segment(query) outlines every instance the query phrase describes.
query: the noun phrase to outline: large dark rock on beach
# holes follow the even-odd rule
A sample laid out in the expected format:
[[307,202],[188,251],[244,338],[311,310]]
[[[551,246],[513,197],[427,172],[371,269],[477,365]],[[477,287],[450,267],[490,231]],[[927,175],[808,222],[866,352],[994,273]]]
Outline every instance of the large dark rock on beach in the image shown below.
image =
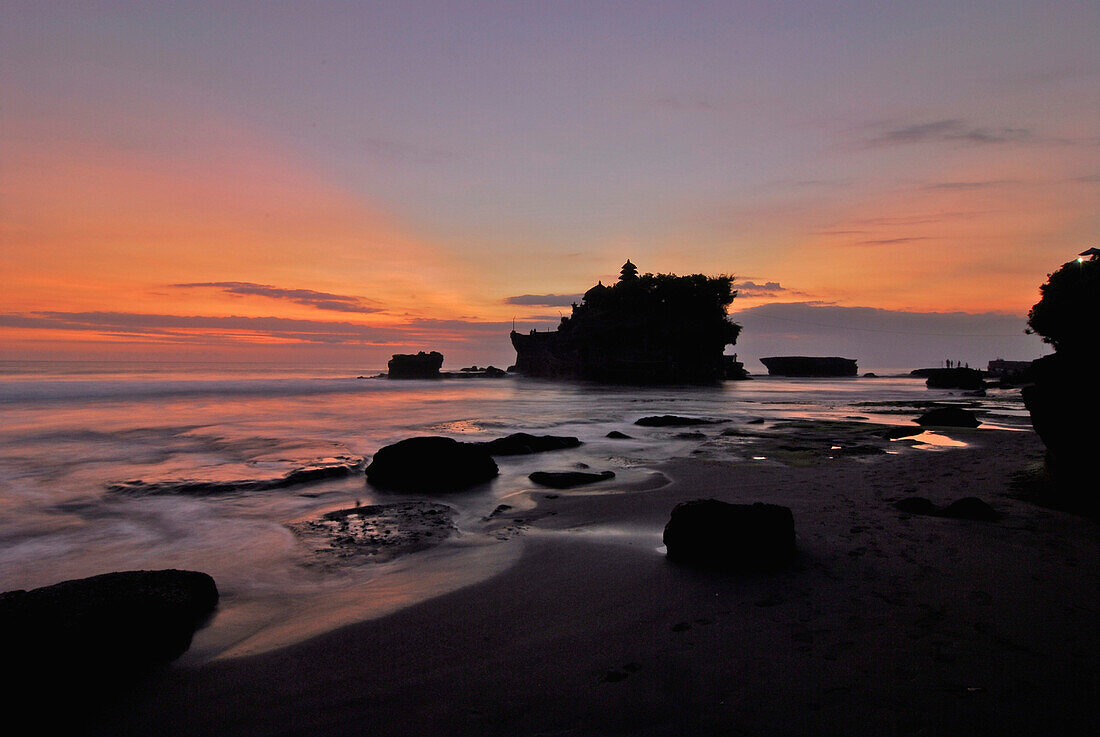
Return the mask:
[[789,508],[771,504],[732,504],[712,499],[700,499],[677,504],[663,532],[663,540],[670,560],[710,568],[744,571],[759,571],[780,570],[789,566],[793,561],[795,553],[795,536],[793,514]]
[[530,474],[529,479],[536,484],[552,488],[562,489],[595,483],[614,478],[614,472],[606,471],[594,473],[577,471],[571,472],[549,472],[539,471]]
[[539,436],[523,433],[515,433],[508,436],[490,441],[482,442],[475,444],[485,449],[493,456],[508,455],[522,455],[577,447],[581,445],[581,441],[577,437],[545,435]]
[[456,491],[491,480],[498,475],[498,467],[487,450],[478,444],[461,443],[450,438],[429,436],[410,438],[379,449],[366,469],[366,477],[372,485],[385,489],[426,493]]
[[1037,360],[1032,364],[1035,383],[1022,389],[1022,395],[1035,430],[1047,448],[1046,464],[1057,486],[1057,493],[1065,497],[1064,501],[1096,511],[1100,506],[1095,492],[1098,467],[1096,456],[1096,428],[1100,418],[1100,392],[1096,389],[1097,375],[1095,364],[1078,356],[1057,353]]
[[981,424],[973,412],[957,407],[936,407],[921,415],[915,422],[923,427],[927,426],[938,427],[952,427],[975,428]]
[[88,687],[106,686],[101,679],[127,678],[172,661],[189,648],[194,631],[203,624],[216,607],[219,596],[215,581],[205,573],[181,570],[115,572],[63,582],[31,590],[16,590],[0,594],[0,646],[9,676],[20,678],[48,674],[52,682],[95,675]]

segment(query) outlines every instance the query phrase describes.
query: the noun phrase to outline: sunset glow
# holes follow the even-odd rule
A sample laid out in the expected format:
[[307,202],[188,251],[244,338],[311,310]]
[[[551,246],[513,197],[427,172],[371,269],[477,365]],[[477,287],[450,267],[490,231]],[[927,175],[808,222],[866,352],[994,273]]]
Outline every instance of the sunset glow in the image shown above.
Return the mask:
[[0,358],[156,358],[346,360],[375,365],[397,350],[437,348],[461,360],[509,361],[509,326],[549,328],[596,279],[612,279],[628,256],[645,271],[731,273],[744,285],[733,312],[779,302],[892,311],[1013,316],[1020,326],[1046,274],[1094,242],[1100,227],[1100,138],[1094,109],[1100,86],[1095,44],[1100,15],[1096,5],[1019,3],[920,5],[862,3],[845,12],[828,3],[801,3],[802,12],[774,15],[758,3],[700,4],[693,11],[597,4],[480,4],[469,10],[433,3],[252,10],[204,3],[183,6],[6,4],[0,31],[0,236],[5,262]]

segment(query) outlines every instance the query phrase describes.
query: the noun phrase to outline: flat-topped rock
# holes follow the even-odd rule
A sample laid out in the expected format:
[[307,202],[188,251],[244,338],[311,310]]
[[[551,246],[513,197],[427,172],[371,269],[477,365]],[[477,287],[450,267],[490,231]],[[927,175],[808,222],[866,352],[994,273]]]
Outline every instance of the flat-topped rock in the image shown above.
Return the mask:
[[595,483],[613,478],[615,474],[610,471],[596,472],[595,473],[578,471],[564,472],[546,472],[540,471],[529,474],[529,479],[534,483],[543,486],[562,489]]
[[662,415],[660,416],[649,416],[638,419],[634,424],[638,426],[653,427],[679,427],[700,425],[715,424],[712,420],[701,418],[687,417],[671,415]]
[[[0,643],[8,674],[20,679],[43,671],[49,673],[51,681],[86,676],[127,678],[176,659],[189,648],[193,634],[215,609],[220,594],[212,577],[202,572],[169,569],[116,572],[62,582],[30,590],[16,590],[0,594]],[[93,688],[107,684],[91,683]]]
[[732,504],[713,499],[700,499],[677,504],[664,530],[663,539],[669,559],[702,567],[749,571],[780,570],[793,563],[795,551],[795,536],[793,514],[789,508],[766,503]]
[[973,412],[957,407],[938,407],[928,411],[914,421],[921,426],[977,428],[981,423]]
[[538,436],[521,432],[490,441],[479,442],[475,444],[488,451],[490,455],[522,455],[577,447],[581,445],[581,441],[577,437],[545,435]]

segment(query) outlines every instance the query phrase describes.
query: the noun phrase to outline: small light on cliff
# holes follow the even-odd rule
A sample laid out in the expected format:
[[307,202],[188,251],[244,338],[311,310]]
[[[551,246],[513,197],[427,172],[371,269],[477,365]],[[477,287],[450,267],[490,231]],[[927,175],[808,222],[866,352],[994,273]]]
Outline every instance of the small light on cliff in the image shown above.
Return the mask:
[[1076,260],[1078,264],[1082,264],[1084,260],[1084,258],[1082,257],[1078,257]]

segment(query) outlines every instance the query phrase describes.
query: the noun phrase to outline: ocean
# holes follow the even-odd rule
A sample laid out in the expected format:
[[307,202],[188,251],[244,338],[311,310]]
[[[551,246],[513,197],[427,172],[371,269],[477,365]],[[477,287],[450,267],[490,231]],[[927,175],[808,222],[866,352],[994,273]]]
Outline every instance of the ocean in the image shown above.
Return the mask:
[[[572,470],[580,464],[617,473],[614,485],[644,483],[663,460],[689,456],[749,463],[778,462],[760,454],[751,436],[722,436],[721,429],[748,426],[765,429],[787,420],[833,420],[905,425],[919,413],[918,403],[939,400],[963,401],[982,414],[983,428],[1022,429],[1031,426],[1016,390],[992,390],[981,399],[926,388],[922,380],[881,369],[879,378],[811,379],[758,378],[714,387],[662,388],[609,387],[518,378],[412,381],[370,378],[380,371],[340,367],[221,364],[0,361],[0,591],[34,587],[115,570],[181,568],[210,572],[223,595],[217,616],[197,637],[186,658],[196,661],[265,650],[458,588],[501,571],[521,552],[521,539],[485,533],[482,523],[500,503],[521,509],[534,503],[528,474],[536,470]],[[360,465],[380,447],[410,436],[431,434],[481,441],[519,432],[577,436],[585,443],[577,449],[498,459],[500,478],[474,490],[435,498],[455,508],[458,533],[434,548],[382,562],[327,566],[290,526],[333,510],[419,498],[371,489]],[[704,436],[683,436],[682,429],[636,427],[636,418],[665,413],[722,421],[699,428]],[[959,444],[945,433],[927,433],[891,452],[938,452]],[[629,441],[605,438],[612,429],[633,436]],[[292,474],[318,468],[336,471],[309,476]],[[559,493],[604,493],[592,487]]]

